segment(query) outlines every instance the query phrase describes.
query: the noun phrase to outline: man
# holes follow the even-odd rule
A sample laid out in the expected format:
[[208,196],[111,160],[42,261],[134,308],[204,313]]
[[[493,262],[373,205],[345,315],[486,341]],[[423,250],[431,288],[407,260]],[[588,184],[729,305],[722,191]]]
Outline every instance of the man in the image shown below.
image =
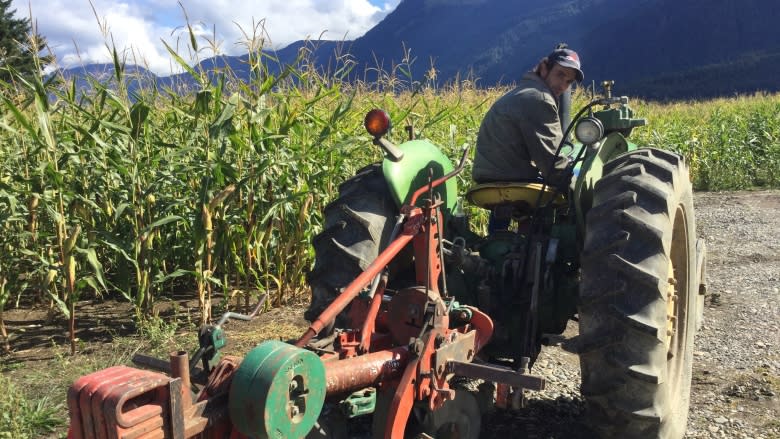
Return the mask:
[[555,161],[555,154],[563,136],[558,111],[558,100],[574,81],[582,81],[584,77],[578,55],[571,49],[557,49],[541,60],[534,70],[525,74],[516,88],[503,96],[492,105],[482,122],[478,135],[476,152],[472,173],[473,179],[478,183],[504,181],[538,180],[540,173],[547,183],[558,187],[565,186],[568,182],[564,171],[569,162],[568,158],[562,157]]

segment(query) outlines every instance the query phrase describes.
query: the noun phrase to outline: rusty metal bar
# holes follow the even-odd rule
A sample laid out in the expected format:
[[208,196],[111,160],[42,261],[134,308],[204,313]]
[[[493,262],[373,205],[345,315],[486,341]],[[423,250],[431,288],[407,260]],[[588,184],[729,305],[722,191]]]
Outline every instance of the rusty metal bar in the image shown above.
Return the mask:
[[331,395],[349,392],[372,386],[381,381],[389,380],[401,375],[409,360],[408,347],[398,347],[389,350],[385,350],[341,360],[324,362],[326,381],[326,394]]
[[452,361],[447,363],[447,368],[448,372],[461,376],[483,379],[487,381],[491,381],[508,384],[515,387],[538,391],[544,390],[546,382],[544,378],[538,376],[527,374],[521,374],[511,369],[499,366],[459,362],[457,361]]
[[415,388],[420,357],[414,357],[407,366],[396,388],[387,414],[387,418],[384,435],[384,439],[404,438],[405,428],[413,407],[415,394]]
[[440,185],[457,174],[462,171],[465,166],[467,156],[468,154],[469,148],[468,146],[463,149],[461,159],[457,167],[450,172],[426,185],[421,187],[415,191],[408,205],[414,206],[416,203],[418,198],[428,190],[436,187]]
[[[131,360],[136,365],[171,375],[172,373],[170,362],[160,359],[142,354],[135,354]],[[208,376],[199,366],[192,369],[193,374],[190,375],[190,381],[198,384],[205,385],[207,382]]]
[[[184,430],[184,410],[185,398],[182,396],[186,393],[189,397],[189,386],[185,386],[185,380],[179,376],[169,382],[170,411],[169,411],[171,430],[171,439],[185,439]],[[188,365],[187,360],[183,364]],[[186,354],[184,358],[186,359]]]
[[381,272],[384,268],[412,239],[415,234],[408,234],[405,232],[394,241],[368,266],[366,270],[351,283],[344,290],[320,315],[310,326],[300,339],[296,342],[295,346],[300,347],[304,346],[316,335],[331,322],[335,319],[338,314],[343,311],[368,283],[372,281],[377,274]]
[[182,409],[185,410],[189,408],[192,403],[191,388],[189,365],[189,359],[186,351],[170,352],[170,358],[171,378],[181,378],[181,398],[180,400]]
[[385,289],[388,279],[388,275],[385,270],[380,277],[379,284],[374,292],[367,315],[362,327],[361,333],[361,343],[359,347],[361,353],[367,352],[370,350],[371,338],[375,330],[376,324],[376,320],[380,307]]

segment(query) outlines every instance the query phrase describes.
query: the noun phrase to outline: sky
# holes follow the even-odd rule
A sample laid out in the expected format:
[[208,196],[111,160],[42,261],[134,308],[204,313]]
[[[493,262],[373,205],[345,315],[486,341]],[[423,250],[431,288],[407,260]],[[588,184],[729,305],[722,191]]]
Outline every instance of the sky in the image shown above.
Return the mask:
[[[363,35],[396,7],[401,0],[257,0],[249,1],[227,0],[91,0],[11,0],[17,17],[32,17],[38,33],[44,36],[57,59],[57,67],[66,68],[83,64],[112,62],[109,46],[113,45],[128,64],[142,65],[162,76],[181,71],[169,55],[162,40],[176,50],[178,54],[191,63],[219,54],[236,55],[247,53],[247,43],[253,39],[275,49],[280,49],[297,40],[308,39],[352,40]],[[192,50],[187,25],[188,21],[197,38],[198,52]]]

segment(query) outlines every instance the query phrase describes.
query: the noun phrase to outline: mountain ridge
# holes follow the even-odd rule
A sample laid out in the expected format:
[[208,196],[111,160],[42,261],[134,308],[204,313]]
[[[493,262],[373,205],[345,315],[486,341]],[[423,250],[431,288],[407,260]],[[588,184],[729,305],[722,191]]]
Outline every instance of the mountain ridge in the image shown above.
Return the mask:
[[[386,70],[406,60],[415,60],[408,68],[414,80],[432,80],[431,73],[435,71],[435,81],[441,84],[457,78],[471,77],[480,87],[512,83],[533,66],[559,42],[566,42],[581,55],[587,83],[614,78],[617,92],[655,99],[676,99],[710,97],[762,91],[772,92],[780,90],[780,82],[775,80],[780,74],[780,30],[776,29],[774,17],[780,16],[780,3],[775,0],[744,0],[737,4],[730,0],[633,0],[529,0],[522,2],[498,0],[402,0],[396,8],[363,36],[351,41],[297,41],[280,50],[267,52],[269,72],[278,74],[284,66],[294,62],[303,47],[307,47],[316,67],[323,72],[337,64],[336,56],[348,54],[355,63],[351,78],[372,81],[376,66]],[[247,55],[216,57],[201,61],[199,67],[206,69],[230,67],[239,78],[248,79]],[[159,85],[187,79],[188,73],[156,78]],[[81,66],[66,72],[66,76],[80,74]]]

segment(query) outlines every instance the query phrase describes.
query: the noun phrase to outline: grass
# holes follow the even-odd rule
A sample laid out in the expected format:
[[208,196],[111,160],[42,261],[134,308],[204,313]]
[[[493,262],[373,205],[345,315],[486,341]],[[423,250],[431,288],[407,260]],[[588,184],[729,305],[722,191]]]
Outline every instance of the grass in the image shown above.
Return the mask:
[[[164,317],[160,316],[144,320],[138,327],[137,334],[128,337],[112,335],[109,341],[79,343],[79,355],[70,355],[68,346],[52,345],[42,350],[49,354],[48,359],[26,362],[14,362],[12,358],[7,358],[0,362],[0,401],[0,438],[16,438],[65,437],[68,420],[68,414],[65,400],[68,388],[77,378],[108,367],[118,365],[132,366],[131,358],[138,352],[158,358],[167,359],[170,352],[183,350],[192,354],[198,345],[197,334],[188,309],[174,309]],[[230,320],[226,325],[228,344],[221,352],[226,355],[242,356],[261,341],[268,339],[288,340],[300,336],[306,326],[302,319],[302,310],[298,308],[271,309],[251,323]],[[223,308],[219,302],[217,308]]]
[[158,318],[140,326],[137,336],[125,337],[114,336],[109,343],[95,343],[79,342],[79,351],[83,355],[72,356],[68,346],[54,345],[35,350],[46,352],[48,359],[25,362],[14,362],[13,358],[8,358],[0,364],[0,387],[3,391],[0,395],[0,438],[15,438],[65,437],[68,412],[65,399],[69,385],[79,377],[115,365],[130,365],[132,356],[140,352],[164,358],[173,350],[190,349],[197,345],[196,332],[192,330],[176,333],[173,329],[187,324],[173,319],[168,322]]
[[14,381],[4,376],[0,376],[0,386],[3,390],[3,395],[0,399],[0,438],[17,439],[37,438],[53,432],[65,423],[62,414],[66,409],[60,398],[56,398],[56,402],[51,396],[35,397],[17,386]]
[[6,363],[2,364],[2,375],[0,375],[0,387],[4,390],[0,395],[0,438],[19,439],[49,437],[64,437],[67,424],[67,411],[65,396],[71,383],[81,376],[117,364],[126,364],[134,352],[139,348],[137,340],[127,339],[117,339],[113,345],[101,347],[101,351],[89,356],[71,356],[67,347],[55,346],[51,348],[52,358],[40,364]]

